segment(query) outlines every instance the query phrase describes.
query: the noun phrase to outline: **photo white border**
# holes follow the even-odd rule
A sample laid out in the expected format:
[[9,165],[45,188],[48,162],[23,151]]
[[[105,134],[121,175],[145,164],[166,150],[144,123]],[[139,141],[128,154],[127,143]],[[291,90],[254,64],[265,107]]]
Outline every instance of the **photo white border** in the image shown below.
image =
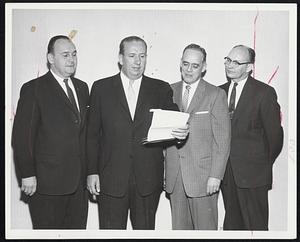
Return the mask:
[[[6,3],[5,10],[5,49],[5,117],[5,153],[6,157],[5,162],[5,208],[6,212],[5,223],[5,233],[7,239],[34,239],[38,238],[57,239],[75,239],[134,238],[161,238],[204,239],[213,238],[217,239],[232,238],[238,239],[239,238],[247,239],[251,238],[262,239],[270,238],[279,239],[296,238],[297,224],[297,206],[296,202],[297,190],[296,186],[297,158],[296,122],[297,108],[296,98],[297,82],[297,8],[297,4],[250,4],[196,3],[181,4],[175,3],[83,3]],[[153,230],[155,231],[101,230],[29,230],[11,229],[11,220],[10,216],[11,212],[10,202],[11,196],[11,166],[10,162],[12,153],[10,144],[11,136],[12,124],[9,119],[11,114],[11,70],[12,60],[11,56],[12,34],[12,10],[17,9],[122,9],[147,10],[151,9],[170,10],[225,10],[235,11],[252,10],[256,11],[259,7],[259,11],[269,11],[280,10],[289,12],[289,89],[288,158],[288,222],[287,231],[191,231]]]

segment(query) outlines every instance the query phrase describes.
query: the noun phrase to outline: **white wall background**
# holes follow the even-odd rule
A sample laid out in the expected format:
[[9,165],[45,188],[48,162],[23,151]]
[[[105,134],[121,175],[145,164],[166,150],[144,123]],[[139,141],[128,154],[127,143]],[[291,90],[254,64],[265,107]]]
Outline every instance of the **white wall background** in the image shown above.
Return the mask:
[[[257,20],[256,45],[257,58],[255,77],[266,83],[278,66],[278,71],[270,84],[276,89],[283,116],[282,123],[285,133],[285,139],[283,149],[273,168],[274,178],[273,190],[269,191],[270,222],[268,227],[272,231],[287,231],[288,191],[288,161],[287,157],[288,125],[289,108],[288,104],[289,84],[289,11],[263,11],[258,7],[249,11],[243,10],[235,11],[230,8],[214,10],[183,10],[179,8],[175,10],[136,10],[90,9],[64,10],[58,9],[16,9],[12,11],[12,36],[11,49],[5,50],[12,55],[11,63],[11,79],[7,80],[10,84],[11,106],[9,106],[12,119],[8,122],[9,132],[13,121],[13,114],[16,109],[20,88],[26,82],[46,72],[46,52],[48,41],[52,36],[60,34],[67,35],[73,30],[78,31],[73,40],[78,50],[78,65],[76,77],[88,83],[90,88],[95,80],[112,75],[118,72],[118,46],[122,38],[132,35],[137,35],[144,38],[148,45],[148,56],[146,74],[172,83],[180,80],[179,63],[183,48],[190,43],[196,43],[205,48],[208,54],[207,59],[207,72],[205,79],[212,84],[219,85],[225,82],[223,59],[234,45],[243,44],[253,47],[254,23],[255,15],[259,13]],[[6,211],[10,219],[10,229],[31,229],[31,221],[27,205],[20,200],[20,192],[16,179],[13,160],[10,156],[5,160],[10,167],[10,198],[10,209]],[[162,193],[157,215],[156,224],[156,230],[171,230],[171,218],[169,202]],[[97,205],[90,203],[88,218],[88,229],[98,229]],[[221,196],[219,202],[219,227],[222,226],[224,210]]]

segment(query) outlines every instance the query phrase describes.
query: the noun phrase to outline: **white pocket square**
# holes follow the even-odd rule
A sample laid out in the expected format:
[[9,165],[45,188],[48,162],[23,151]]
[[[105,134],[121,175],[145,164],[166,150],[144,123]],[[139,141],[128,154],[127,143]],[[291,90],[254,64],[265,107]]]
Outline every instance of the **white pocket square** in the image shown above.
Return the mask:
[[195,114],[206,114],[210,112],[208,111],[198,111],[200,112],[195,112]]

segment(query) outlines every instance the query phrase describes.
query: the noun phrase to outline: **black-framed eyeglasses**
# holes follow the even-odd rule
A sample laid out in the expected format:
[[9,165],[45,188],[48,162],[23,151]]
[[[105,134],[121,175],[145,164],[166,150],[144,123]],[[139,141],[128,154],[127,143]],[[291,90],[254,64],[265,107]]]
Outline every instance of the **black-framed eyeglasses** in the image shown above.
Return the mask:
[[232,60],[228,57],[224,57],[225,62],[223,63],[226,65],[232,64],[233,67],[235,67],[245,64],[249,64],[252,62],[240,62],[236,60]]

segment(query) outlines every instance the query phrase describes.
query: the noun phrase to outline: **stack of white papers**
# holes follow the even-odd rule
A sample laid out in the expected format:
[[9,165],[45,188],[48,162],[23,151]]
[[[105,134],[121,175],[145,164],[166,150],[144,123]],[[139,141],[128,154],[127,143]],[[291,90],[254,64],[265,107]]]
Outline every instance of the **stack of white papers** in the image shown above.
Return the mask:
[[177,111],[164,110],[160,109],[151,109],[150,112],[153,112],[153,116],[151,125],[148,132],[148,136],[142,141],[143,144],[150,143],[152,143],[164,141],[175,139],[171,134],[172,130],[176,128],[183,127],[185,126],[189,118],[189,114]]

